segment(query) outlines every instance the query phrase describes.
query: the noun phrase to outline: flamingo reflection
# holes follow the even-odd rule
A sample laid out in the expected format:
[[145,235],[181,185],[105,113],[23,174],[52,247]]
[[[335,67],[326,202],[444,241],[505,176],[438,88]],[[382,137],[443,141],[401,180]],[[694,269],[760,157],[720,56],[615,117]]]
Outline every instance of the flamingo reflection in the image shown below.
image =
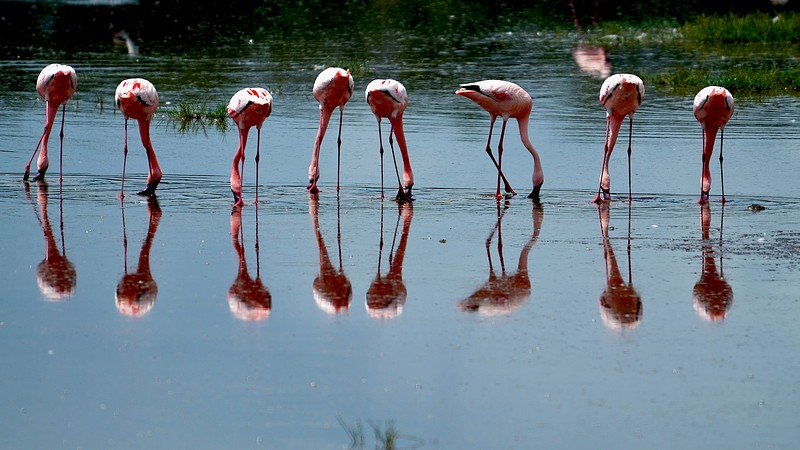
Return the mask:
[[628,206],[628,228],[627,245],[628,267],[628,279],[627,284],[622,275],[608,234],[610,210],[608,203],[598,205],[603,242],[606,278],[606,288],[600,298],[600,311],[603,321],[607,327],[619,330],[637,327],[641,320],[642,314],[642,302],[640,297],[633,285],[631,263],[631,239],[630,235],[631,217],[630,203]]
[[123,315],[135,317],[141,317],[148,313],[153,307],[158,293],[158,287],[151,273],[150,262],[150,253],[162,212],[156,197],[151,195],[147,200],[148,222],[148,230],[140,251],[136,270],[133,274],[128,272],[127,259],[127,238],[124,205],[121,205],[123,229],[124,263],[124,274],[118,283],[116,289],[115,303],[118,310]]
[[256,226],[255,241],[256,263],[256,278],[254,279],[250,276],[245,258],[244,237],[241,214],[242,210],[241,206],[234,206],[230,222],[232,243],[238,257],[238,269],[237,276],[228,291],[228,304],[231,312],[238,320],[255,321],[267,319],[271,311],[271,295],[264,285],[260,277],[260,262],[258,228],[258,207],[256,203]]
[[[534,204],[532,212],[533,218],[533,232],[531,237],[523,247],[520,253],[517,265],[517,271],[511,275],[506,272],[503,253],[502,230],[502,219],[508,207],[508,202],[501,212],[499,202],[497,208],[497,222],[487,238],[485,244],[487,256],[489,263],[489,279],[471,295],[458,303],[458,308],[463,311],[474,312],[487,315],[497,315],[510,313],[518,308],[530,298],[531,292],[531,284],[528,272],[528,256],[533,246],[538,239],[543,218],[543,209],[541,204]],[[497,249],[500,266],[500,276],[496,274],[493,265],[490,246],[496,232],[497,236]]]
[[576,64],[582,72],[594,78],[603,79],[607,78],[611,73],[611,64],[609,54],[607,49],[603,47],[593,46],[587,46],[581,41],[578,46],[572,50],[572,55]]
[[[38,191],[37,200],[41,215],[34,204],[34,212],[43,232],[45,241],[45,258],[38,264],[36,274],[38,287],[46,300],[51,301],[58,301],[65,300],[73,295],[75,291],[77,275],[75,267],[66,256],[66,249],[64,237],[63,206],[63,198],[59,196],[61,244],[63,251],[59,251],[58,244],[53,232],[48,213],[48,183],[41,178],[38,182]],[[32,201],[30,194],[30,187],[26,182],[25,189],[27,198]]]
[[[401,314],[407,298],[407,289],[402,277],[402,270],[409,230],[413,216],[413,205],[409,202],[398,202],[398,215],[391,247],[389,254],[389,272],[385,275],[381,275],[381,260],[383,252],[383,201],[381,207],[381,232],[379,248],[379,255],[377,273],[366,293],[366,308],[370,317],[381,318],[393,318]],[[394,249],[401,217],[403,221],[402,233],[395,254]]]
[[338,270],[332,263],[320,229],[318,216],[319,200],[318,196],[309,196],[309,213],[312,219],[312,224],[319,252],[319,262],[320,266],[319,273],[314,280],[312,287],[313,296],[318,307],[328,313],[333,314],[343,311],[348,311],[352,296],[352,286],[343,269],[339,212],[339,200],[337,196],[337,223],[339,227],[337,232],[338,254]]
[[710,242],[709,233],[711,222],[711,213],[708,203],[701,205],[701,218],[702,250],[703,262],[701,275],[693,290],[694,309],[700,317],[712,321],[720,321],[724,319],[732,304],[733,298],[733,291],[730,285],[724,278],[722,267],[722,224],[724,217],[724,206],[720,222],[720,265],[718,273],[715,258],[715,252]]

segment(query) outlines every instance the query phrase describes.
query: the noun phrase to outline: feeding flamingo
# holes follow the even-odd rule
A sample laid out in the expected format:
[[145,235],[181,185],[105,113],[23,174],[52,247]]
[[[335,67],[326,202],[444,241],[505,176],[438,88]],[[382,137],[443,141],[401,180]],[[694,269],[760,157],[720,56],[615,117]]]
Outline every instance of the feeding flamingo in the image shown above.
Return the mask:
[[319,74],[314,84],[313,95],[319,103],[320,111],[320,122],[313,149],[309,171],[309,182],[307,190],[312,193],[319,193],[317,182],[319,178],[319,160],[320,148],[326,132],[330,118],[335,108],[339,108],[340,112],[337,159],[337,192],[339,188],[339,181],[341,146],[342,119],[344,106],[353,94],[354,82],[349,70],[336,67],[329,67]]
[[124,158],[120,199],[124,199],[124,182],[128,149],[128,140],[127,125],[130,118],[137,120],[142,143],[147,155],[149,170],[147,180],[147,187],[136,194],[144,196],[155,196],[155,191],[162,178],[162,172],[157,160],[150,136],[150,125],[152,117],[158,106],[159,101],[157,91],[152,83],[142,78],[124,79],[118,86],[115,93],[115,104],[122,112],[125,120],[124,145]]
[[[498,80],[485,80],[472,83],[462,84],[456,94],[469,98],[490,113],[490,128],[486,146],[486,151],[497,168],[498,176],[496,196],[498,200],[504,198],[500,191],[500,180],[502,179],[505,185],[505,191],[515,196],[515,192],[511,187],[502,171],[503,140],[507,122],[509,118],[516,118],[519,127],[521,140],[526,149],[531,153],[534,161],[534,170],[532,176],[533,190],[527,197],[539,203],[539,193],[544,181],[544,175],[539,156],[529,139],[528,126],[532,105],[531,96],[523,89],[514,83]],[[497,116],[501,116],[503,121],[500,139],[498,145],[498,159],[494,158],[490,145],[493,128]]]
[[723,154],[724,128],[734,111],[734,98],[727,89],[717,86],[709,86],[704,88],[696,95],[693,105],[693,111],[696,118],[700,123],[703,131],[703,149],[702,160],[703,166],[701,176],[701,192],[699,204],[707,204],[711,185],[710,160],[712,155],[717,132],[720,131],[720,180],[722,188],[722,203],[725,203],[723,168]]
[[[402,116],[408,104],[408,98],[406,89],[400,82],[390,79],[376,79],[369,83],[365,92],[367,102],[376,118],[378,123],[381,164],[381,195],[383,199],[383,152],[381,128],[381,118],[388,118],[391,125],[389,136],[389,141],[395,166],[399,187],[398,193],[395,200],[400,202],[413,201],[412,189],[414,180],[403,129]],[[392,134],[396,137],[403,158],[403,182],[401,183],[393,146]]]
[[71,66],[59,64],[50,64],[41,71],[37,79],[36,88],[40,96],[46,100],[46,120],[43,132],[31,157],[25,168],[23,181],[28,181],[32,160],[41,146],[41,150],[37,163],[37,174],[33,179],[35,181],[44,179],[47,170],[49,166],[48,151],[48,141],[59,106],[62,106],[62,120],[60,136],[60,171],[60,181],[63,176],[63,148],[65,104],[73,95],[77,86],[77,78],[75,70]]
[[256,191],[255,202],[258,203],[258,169],[260,157],[260,131],[264,121],[272,112],[272,96],[265,88],[245,88],[233,95],[227,107],[228,114],[236,124],[239,132],[239,144],[233,159],[230,181],[235,205],[240,207],[245,205],[242,199],[242,175],[244,170],[245,152],[249,130],[254,125],[257,129],[257,147],[255,159],[256,165]]
[[641,104],[644,98],[645,90],[644,84],[639,77],[629,74],[616,74],[607,78],[601,86],[599,101],[605,108],[607,112],[607,121],[605,137],[604,155],[600,179],[600,185],[594,203],[611,200],[610,177],[608,168],[609,160],[617,139],[621,125],[625,117],[629,118],[629,129],[628,162],[629,202],[632,198],[631,189],[631,155],[632,129],[633,115]]

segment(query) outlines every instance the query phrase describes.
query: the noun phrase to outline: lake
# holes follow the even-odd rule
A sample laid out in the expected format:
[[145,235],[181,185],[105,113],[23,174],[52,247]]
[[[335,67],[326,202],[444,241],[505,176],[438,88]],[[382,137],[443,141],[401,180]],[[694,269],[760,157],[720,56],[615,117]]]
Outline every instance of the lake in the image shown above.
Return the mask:
[[[3,448],[384,448],[405,448],[656,447],[793,448],[798,438],[800,307],[800,186],[793,182],[800,159],[800,104],[794,96],[740,99],[725,133],[726,205],[721,205],[717,152],[712,159],[711,204],[699,207],[701,128],[692,115],[692,98],[649,89],[633,123],[633,202],[627,202],[626,142],[621,138],[611,160],[613,202],[593,205],[602,158],[606,113],[596,99],[603,79],[581,70],[572,55],[577,40],[544,31],[503,31],[448,45],[388,32],[379,42],[341,35],[328,40],[247,39],[230,47],[129,56],[120,48],[0,60],[0,250],[0,356],[4,362],[0,395]],[[484,151],[489,114],[454,93],[460,83],[502,78],[519,84],[533,97],[530,137],[541,156],[545,175],[541,206],[527,200],[533,163],[512,120],[506,133],[503,171],[520,195],[495,202],[496,171]],[[274,96],[273,112],[261,130],[259,204],[255,206],[255,132],[251,133],[244,178],[245,209],[233,209],[228,178],[238,139],[235,130],[194,123],[183,131],[166,113],[183,103],[217,106],[248,85],[268,87]],[[373,78],[396,78],[407,87],[410,101],[404,120],[415,177],[415,203],[398,205],[390,151],[385,156],[386,198],[381,200],[377,125],[362,92]],[[132,121],[124,202],[118,199],[122,171],[123,117],[113,106],[114,89],[123,78],[147,77],[158,89],[161,104],[151,131],[164,176],[155,201],[132,195],[145,184],[147,162]],[[63,184],[58,179],[58,132],[51,136],[51,164],[46,183],[20,183],[25,164],[41,133],[45,108],[34,88],[39,71],[50,62],[70,63],[78,72],[78,91],[66,107]],[[334,60],[364,62],[355,73],[355,93],[344,111],[340,192],[336,194],[336,119],[323,142],[319,197],[306,194],[308,164],[319,117],[311,89],[317,74]],[[640,46],[611,54],[611,73],[650,71],[698,56],[681,48]]]

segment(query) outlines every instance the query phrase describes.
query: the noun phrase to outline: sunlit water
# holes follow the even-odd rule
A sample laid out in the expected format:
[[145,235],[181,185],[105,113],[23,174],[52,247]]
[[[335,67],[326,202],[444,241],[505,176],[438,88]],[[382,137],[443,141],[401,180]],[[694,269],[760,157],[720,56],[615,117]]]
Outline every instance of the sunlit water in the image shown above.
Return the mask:
[[[76,55],[60,61],[76,67],[80,90],[67,106],[63,184],[59,186],[57,132],[53,132],[48,185],[18,181],[42,129],[44,106],[33,89],[36,75],[50,60],[0,61],[0,186],[2,270],[0,274],[0,356],[4,362],[0,395],[3,448],[346,448],[351,443],[345,429],[361,423],[370,448],[374,426],[385,430],[390,419],[399,434],[398,448],[652,447],[789,448],[796,444],[798,426],[798,295],[800,255],[797,99],[741,100],[725,134],[726,207],[720,206],[717,154],[713,161],[712,205],[705,211],[698,206],[701,133],[691,111],[691,99],[648,90],[633,129],[633,203],[616,200],[603,209],[591,204],[601,164],[605,113],[596,100],[601,81],[580,72],[570,53],[575,44],[540,33],[502,34],[443,51],[390,35],[381,43],[260,42],[216,52],[131,59],[118,53]],[[157,203],[132,195],[144,185],[146,160],[133,131],[124,204],[118,200],[122,158],[123,117],[112,106],[116,83],[131,76],[145,76],[158,87],[163,112],[184,101],[221,105],[241,87],[261,85],[274,91],[274,112],[262,128],[260,206],[254,207],[255,136],[251,136],[244,182],[247,207],[232,214],[228,178],[237,135],[208,126],[181,134],[162,112],[154,121],[153,140],[164,174]],[[472,102],[454,95],[459,83],[491,78],[518,82],[533,95],[532,141],[541,154],[546,179],[539,208],[526,199],[533,162],[519,141],[515,122],[507,130],[504,171],[520,195],[497,207],[493,195],[497,175],[484,151],[489,116]],[[381,202],[377,126],[362,96],[368,80],[381,77],[397,78],[407,86],[411,103],[405,116],[417,201],[404,207],[389,200],[397,189],[389,153],[386,157],[387,200]],[[323,143],[319,203],[310,200],[304,189],[319,110],[310,92],[316,74],[333,59],[367,59],[368,70],[356,75],[356,93],[344,112],[341,194],[335,191],[335,127]],[[612,56],[612,72],[638,72],[681,59],[673,51],[643,49]],[[615,198],[627,189],[625,143],[621,140],[610,164]],[[747,208],[753,203],[767,208],[756,214]]]

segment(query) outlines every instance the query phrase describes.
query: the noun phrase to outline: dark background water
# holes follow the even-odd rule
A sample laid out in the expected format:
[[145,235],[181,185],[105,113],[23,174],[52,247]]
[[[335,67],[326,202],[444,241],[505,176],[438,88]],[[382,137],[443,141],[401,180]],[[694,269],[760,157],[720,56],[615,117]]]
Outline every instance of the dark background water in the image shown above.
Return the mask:
[[[397,448],[645,447],[793,448],[798,431],[798,339],[800,236],[797,231],[800,190],[794,181],[800,155],[795,97],[741,98],[725,134],[727,206],[720,207],[716,157],[710,208],[699,208],[700,128],[691,113],[691,97],[649,89],[633,129],[633,204],[616,200],[600,210],[592,204],[602,153],[605,112],[596,100],[601,80],[582,72],[571,56],[578,37],[514,16],[508,27],[488,4],[436,8],[421,2],[397,19],[402,4],[351,4],[349,21],[365,8],[384,22],[334,27],[338,32],[321,36],[316,18],[328,6],[312,4],[281,12],[285,29],[273,28],[264,10],[253,14],[263,25],[222,34],[224,20],[210,20],[192,34],[185,31],[186,17],[211,14],[213,3],[202,3],[157,26],[144,26],[147,15],[174,7],[163,3],[120,6],[113,15],[139,43],[140,54],[134,58],[108,40],[110,9],[2,3],[4,18],[22,12],[52,26],[53,48],[37,33],[5,46],[0,66],[0,360],[0,418],[7,426],[0,438],[2,448],[346,448],[352,444],[345,429],[363,425],[366,447],[374,446],[373,426],[385,431],[390,420],[400,435]],[[521,84],[533,97],[532,141],[542,155],[546,179],[541,207],[520,196],[498,206],[492,197],[496,174],[483,151],[489,119],[476,105],[453,94],[460,82],[502,77]],[[273,91],[275,110],[262,129],[261,204],[231,212],[228,176],[237,136],[211,125],[182,128],[166,114],[185,101],[224,105],[238,88],[261,84]],[[133,75],[153,80],[162,99],[152,138],[165,174],[156,204],[131,195],[119,202],[123,117],[112,108],[115,85]],[[380,200],[375,121],[362,94],[369,79],[388,76],[404,82],[412,99],[405,118],[418,199],[411,208]],[[33,88],[40,69],[53,61],[72,64],[79,76],[79,91],[67,105],[63,186],[52,164],[47,185],[18,181],[42,128],[44,106]],[[328,135],[321,154],[322,190],[317,203],[303,190],[319,112],[310,90],[317,73],[337,60],[353,65],[357,91],[345,110],[341,194],[334,190],[335,139]],[[612,70],[638,73],[701,58],[723,64],[746,58],[770,58],[764,46],[705,49],[653,44],[612,50]],[[532,163],[512,123],[506,139],[505,172],[519,192],[527,191]],[[145,157],[134,138],[127,163],[130,189],[144,184]],[[624,147],[613,154],[611,172],[615,195],[627,185]],[[244,185],[246,200],[254,198],[254,139],[250,140]],[[460,18],[472,16],[482,10],[496,22],[471,30]],[[457,24],[440,35],[419,24],[455,20]],[[518,275],[520,260],[526,261],[529,285]],[[57,133],[52,134],[51,162],[57,162]],[[394,294],[373,300],[378,284]],[[138,293],[138,304],[121,301],[126,292]],[[798,49],[791,47],[780,55],[793,61]],[[767,208],[754,214],[751,203]]]

